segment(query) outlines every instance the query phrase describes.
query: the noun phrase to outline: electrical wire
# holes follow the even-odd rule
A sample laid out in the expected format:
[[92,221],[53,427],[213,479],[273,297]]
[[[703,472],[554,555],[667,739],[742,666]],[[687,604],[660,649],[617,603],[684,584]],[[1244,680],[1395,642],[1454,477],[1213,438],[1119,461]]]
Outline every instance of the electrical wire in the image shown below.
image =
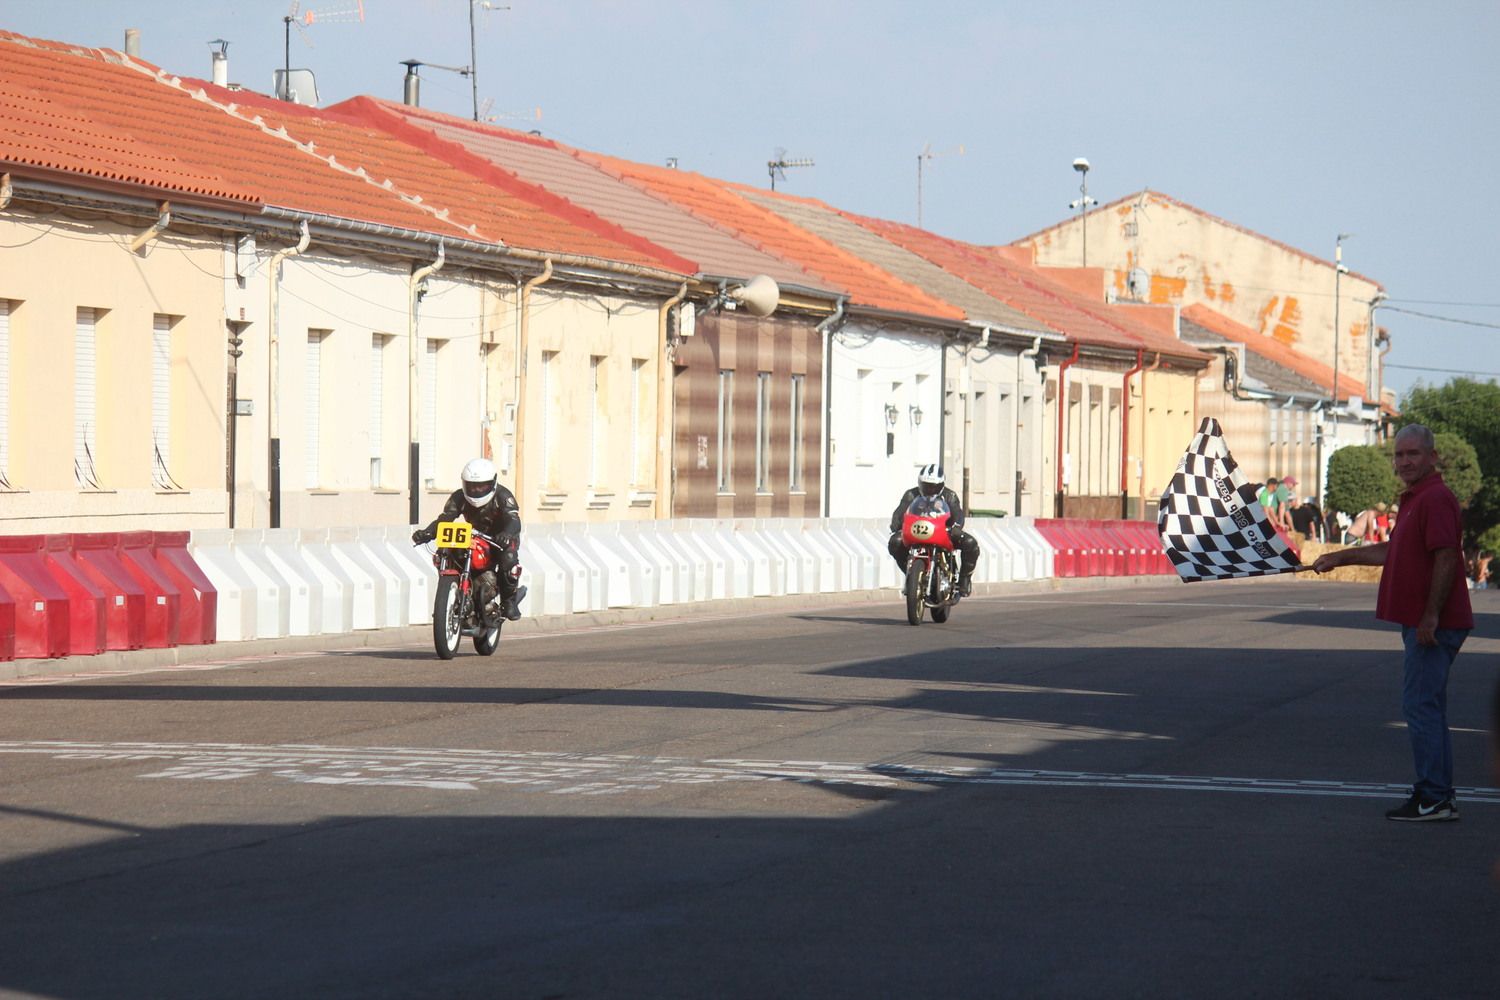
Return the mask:
[[1433,367],[1416,366],[1386,363],[1384,368],[1451,374],[1484,376],[1489,377],[1500,377],[1500,372],[1479,372],[1467,370],[1450,369]]
[[1490,329],[1500,329],[1500,323],[1486,322],[1462,319],[1400,308],[1391,306],[1383,306],[1387,311],[1405,314],[1431,320]]

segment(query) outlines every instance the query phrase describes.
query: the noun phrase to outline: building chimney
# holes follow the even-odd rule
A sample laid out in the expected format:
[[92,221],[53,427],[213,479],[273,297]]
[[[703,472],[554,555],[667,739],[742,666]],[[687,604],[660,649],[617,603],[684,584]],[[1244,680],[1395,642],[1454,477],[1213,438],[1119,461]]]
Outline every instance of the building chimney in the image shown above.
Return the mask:
[[223,39],[215,39],[208,44],[219,47],[212,52],[212,81],[216,86],[228,87],[228,73],[227,50],[229,42]]
[[420,107],[420,79],[418,75],[418,68],[423,64],[416,60],[407,60],[402,63],[407,66],[407,72],[404,78],[403,91],[403,103],[409,106]]
[[131,57],[140,58],[140,30],[136,28],[127,28],[125,31],[125,41],[124,50],[126,55]]

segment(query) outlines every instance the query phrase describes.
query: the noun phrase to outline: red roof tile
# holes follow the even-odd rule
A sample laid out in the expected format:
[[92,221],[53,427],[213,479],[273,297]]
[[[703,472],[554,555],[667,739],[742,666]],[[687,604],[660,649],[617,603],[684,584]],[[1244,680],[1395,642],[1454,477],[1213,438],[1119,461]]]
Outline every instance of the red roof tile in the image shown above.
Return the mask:
[[692,172],[649,166],[587,152],[580,154],[620,176],[679,205],[695,215],[724,228],[765,251],[797,264],[834,288],[849,295],[853,304],[937,319],[963,320],[963,311],[887,274],[839,247],[796,226],[775,213],[749,201],[722,183]]
[[1145,350],[1197,361],[1205,357],[1195,348],[1105,304],[1093,302],[1046,276],[1040,269],[1018,264],[1004,255],[901,224],[842,213],[893,242],[932,261],[1021,312],[1084,344],[1128,350]]
[[[1232,341],[1245,344],[1246,348],[1288,369],[1326,389],[1332,388],[1334,379],[1332,368],[1297,351],[1273,337],[1262,334],[1232,320],[1200,304],[1193,304],[1182,309],[1182,317]],[[1349,377],[1347,373],[1339,372],[1337,396],[1343,400],[1355,395],[1365,397],[1364,384]]]

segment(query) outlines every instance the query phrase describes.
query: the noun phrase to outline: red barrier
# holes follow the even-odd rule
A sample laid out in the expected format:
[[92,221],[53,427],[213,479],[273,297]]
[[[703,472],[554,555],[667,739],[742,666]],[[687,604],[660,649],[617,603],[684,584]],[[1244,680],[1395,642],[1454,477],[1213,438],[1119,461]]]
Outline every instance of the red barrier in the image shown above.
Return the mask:
[[106,648],[106,598],[103,589],[91,581],[70,554],[70,537],[66,535],[50,535],[45,538],[44,563],[51,576],[69,596],[69,644],[68,655],[96,655]]
[[70,535],[72,554],[85,575],[104,592],[106,605],[106,649],[113,650],[141,648],[145,642],[146,622],[145,591],[121,562],[118,553],[119,533]]
[[150,648],[163,648],[176,646],[179,642],[180,620],[180,594],[177,587],[157,563],[152,551],[152,531],[131,531],[120,533],[119,556],[122,564],[145,592],[145,647]]
[[9,661],[15,658],[15,601],[4,588],[0,585],[0,661]]
[[214,643],[216,639],[217,593],[215,588],[188,551],[189,531],[174,532],[155,532],[152,547],[156,563],[177,588],[180,594],[180,615],[179,642],[185,645]]
[[1035,527],[1054,551],[1054,575],[1058,577],[1076,577],[1084,575],[1085,565],[1085,557],[1081,542],[1072,528],[1071,522],[1061,519],[1049,519],[1039,518],[1034,521]]
[[1092,519],[1085,522],[1085,528],[1093,540],[1099,555],[1099,574],[1107,576],[1121,576],[1126,574],[1127,564],[1124,548],[1119,538],[1110,528],[1110,522],[1104,520]]
[[15,655],[19,658],[47,658],[67,656],[69,648],[69,596],[47,570],[42,554],[45,538],[41,535],[0,537],[0,582],[14,599],[14,617]]

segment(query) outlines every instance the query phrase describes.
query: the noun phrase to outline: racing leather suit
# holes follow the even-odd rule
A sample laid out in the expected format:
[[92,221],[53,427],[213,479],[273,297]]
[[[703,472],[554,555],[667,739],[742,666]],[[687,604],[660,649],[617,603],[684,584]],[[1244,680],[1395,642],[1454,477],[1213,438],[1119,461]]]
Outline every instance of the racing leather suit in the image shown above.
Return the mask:
[[[966,590],[981,551],[977,539],[964,531],[965,513],[958,496],[953,490],[943,487],[937,495],[947,504],[950,510],[948,533],[954,545],[962,554],[959,582]],[[907,508],[917,496],[923,495],[919,487],[912,487],[905,492],[892,514],[890,525],[891,534],[888,545],[888,551],[895,560],[901,573],[906,573],[909,549],[902,541],[902,527]]]
[[522,525],[515,496],[506,487],[497,483],[494,495],[486,505],[476,507],[468,503],[462,489],[455,491],[447,500],[440,516],[413,536],[414,541],[429,541],[436,537],[437,523],[444,521],[465,520],[476,530],[498,541],[498,570],[487,569],[475,575],[481,608],[487,607],[497,594],[506,603],[515,597],[519,583],[520,567],[518,554]]

